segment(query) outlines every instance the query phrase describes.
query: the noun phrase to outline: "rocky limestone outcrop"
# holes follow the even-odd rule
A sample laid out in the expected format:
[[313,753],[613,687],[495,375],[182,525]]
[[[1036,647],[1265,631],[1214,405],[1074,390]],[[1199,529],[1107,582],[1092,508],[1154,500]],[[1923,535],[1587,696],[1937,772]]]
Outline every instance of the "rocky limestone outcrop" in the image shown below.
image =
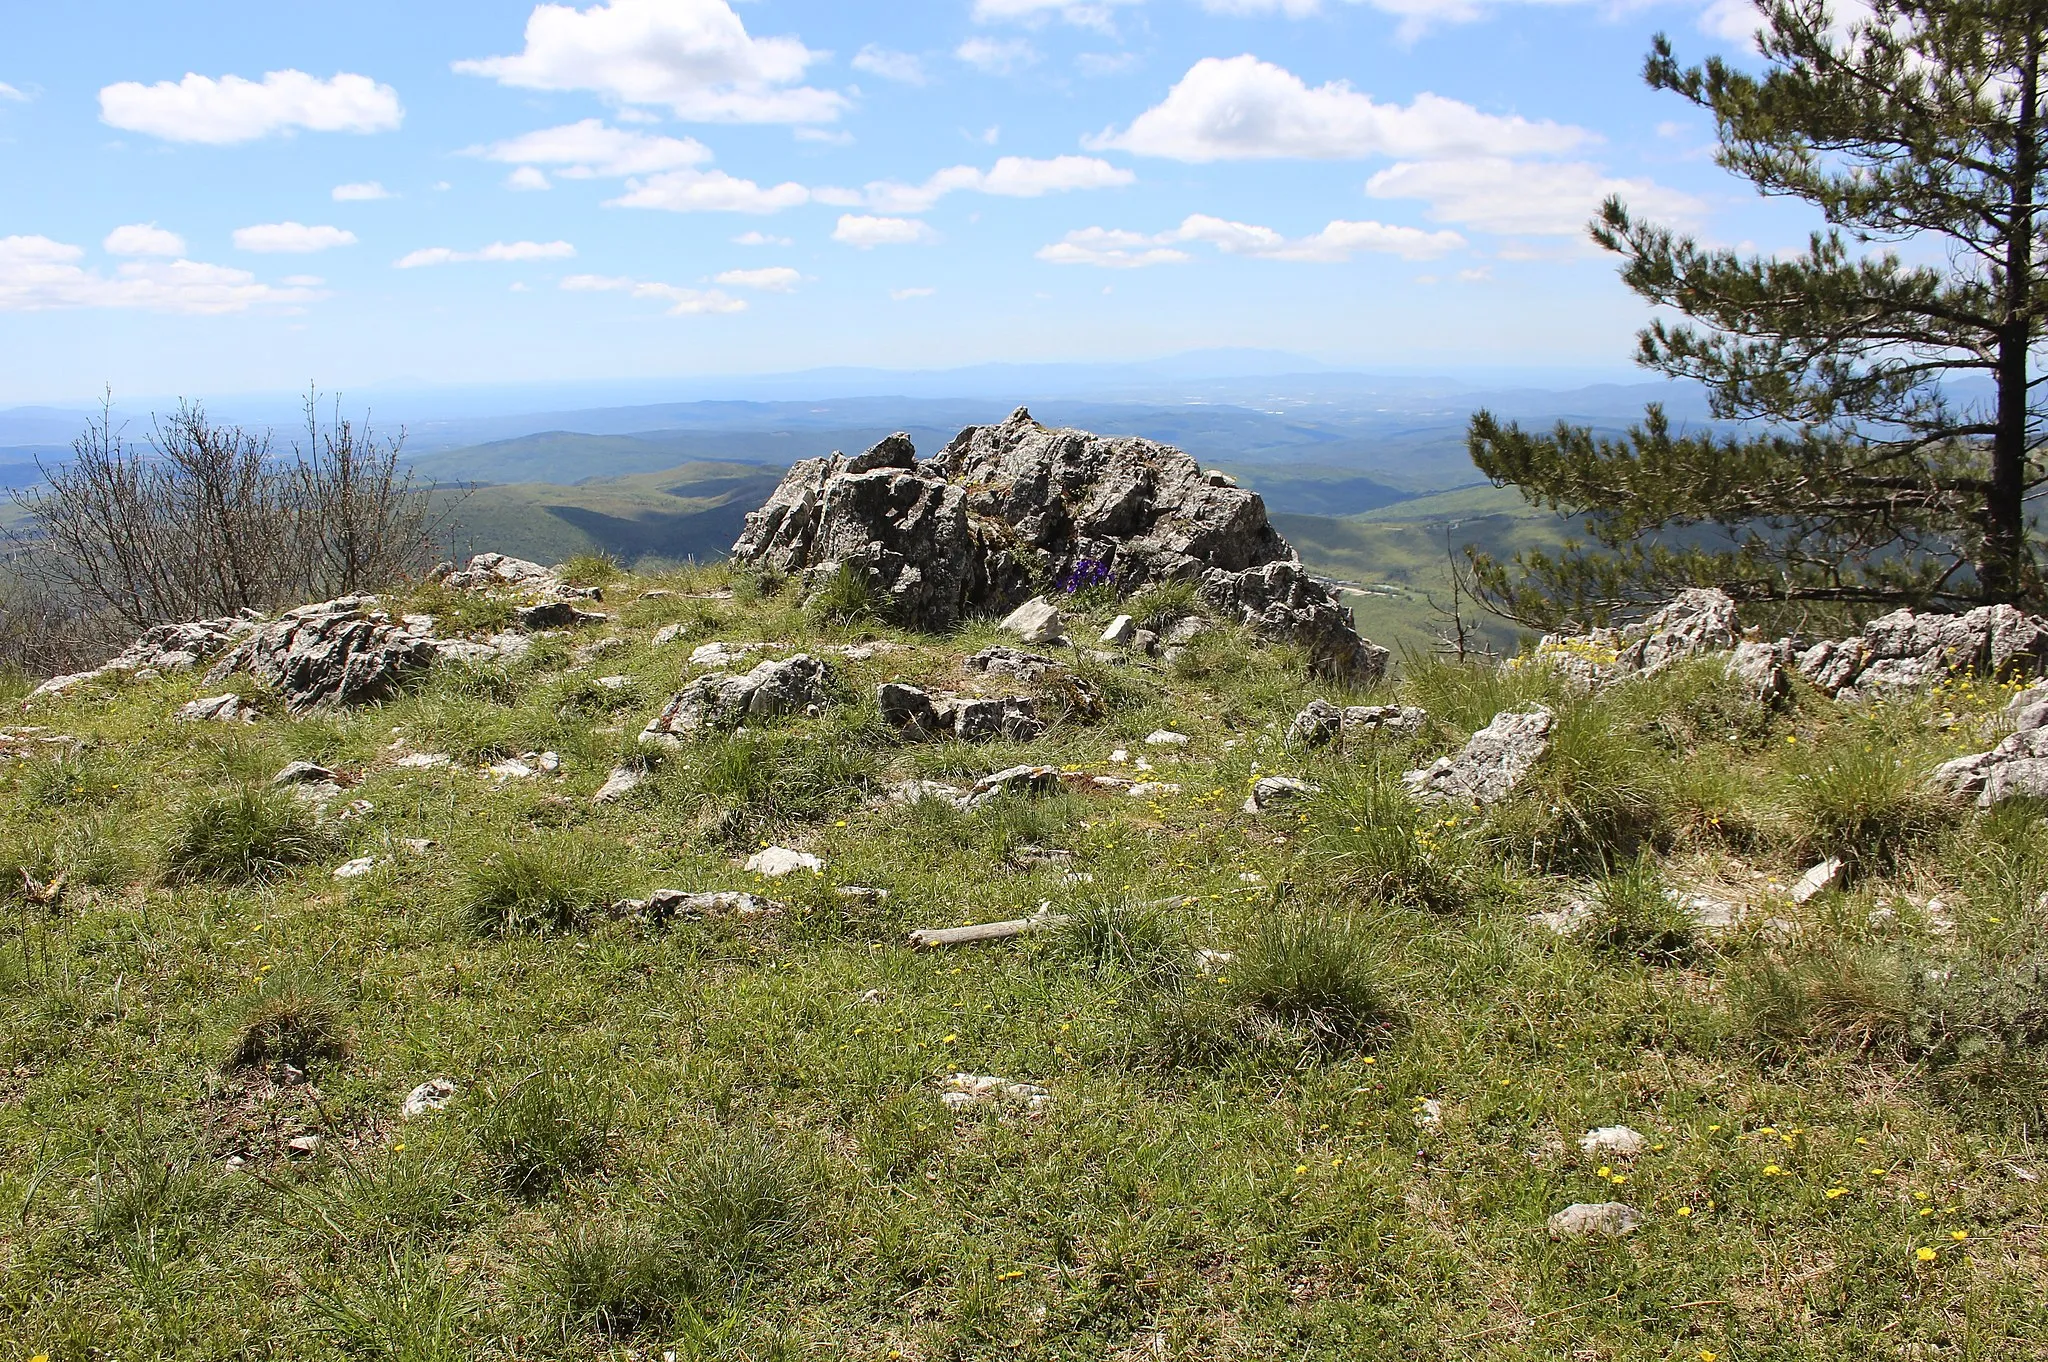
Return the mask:
[[639,735],[643,743],[671,745],[712,732],[729,731],[749,721],[805,712],[828,703],[829,664],[808,654],[799,654],[783,661],[765,661],[741,677],[719,672],[701,676],[669,700]]
[[1021,409],[1000,425],[966,428],[934,458],[919,462],[909,437],[894,434],[858,456],[837,454],[796,464],[764,506],[750,515],[732,554],[737,561],[815,580],[851,566],[889,600],[894,618],[917,629],[944,630],[973,615],[1007,615],[1032,597],[1035,584],[1070,574],[1083,559],[1123,590],[1171,580],[1200,581],[1205,602],[1262,633],[1305,643],[1318,669],[1349,678],[1377,675],[1387,655],[1358,637],[1349,611],[1302,569],[1255,494],[1208,473],[1181,451],[1143,439],[1043,428]]
[[1432,766],[1404,774],[1403,780],[1414,797],[1424,802],[1451,802],[1488,805],[1504,801],[1548,752],[1556,716],[1548,707],[1536,706],[1526,710],[1503,712],[1471,737],[1457,756],[1439,758]]
[[1792,639],[1779,645],[1789,664],[1825,693],[1847,699],[1927,687],[1955,676],[1998,678],[2033,677],[2048,671],[2048,619],[2027,614],[2010,605],[1978,607],[1960,615],[1926,614],[1902,609],[1870,622],[1857,637],[1808,645]]
[[594,588],[579,588],[568,585],[556,569],[494,552],[473,555],[464,569],[447,573],[441,580],[453,589],[475,592],[506,590],[542,595],[564,600],[585,599],[601,599],[601,591]]
[[1288,558],[1236,573],[1214,568],[1203,576],[1198,593],[1204,604],[1266,639],[1300,645],[1308,650],[1310,671],[1318,675],[1366,684],[1383,676],[1391,659],[1389,651],[1362,638],[1356,631],[1353,615],[1297,561]]
[[1596,689],[1628,677],[1652,675],[1679,661],[1707,654],[1734,651],[1742,640],[1733,599],[1716,587],[1681,590],[1669,603],[1639,622],[1618,628],[1603,628],[1576,635],[1547,635],[1539,643],[1532,657],[1585,689]]
[[291,610],[262,625],[214,662],[205,679],[215,685],[240,672],[281,695],[293,711],[379,700],[391,693],[407,673],[428,667],[439,655],[433,636],[378,609],[374,597],[344,597]]
[[1667,605],[1636,625],[1544,638],[1532,657],[1591,690],[1629,677],[1649,675],[1686,658],[1726,653],[1727,671],[1762,702],[1774,702],[1787,694],[1795,672],[1830,696],[1850,700],[1926,687],[1957,676],[2007,679],[2048,673],[2048,621],[2004,604],[1951,615],[1899,610],[1871,622],[1856,636],[1835,640],[1790,637],[1773,641],[1744,639],[1736,623],[1734,601],[1716,588],[1683,590]]
[[878,687],[877,702],[883,721],[908,738],[950,738],[973,743],[1001,738],[1013,741],[1030,741],[1043,735],[1047,726],[1038,714],[1036,698],[1025,696],[991,698],[975,697],[945,697],[935,701],[921,688],[900,683],[885,683]]
[[1319,698],[1310,702],[1291,723],[1286,738],[1290,745],[1308,748],[1320,747],[1342,739],[1380,734],[1407,736],[1418,732],[1427,719],[1427,711],[1417,706],[1339,706]]
[[253,614],[155,626],[146,630],[122,652],[101,665],[82,672],[50,678],[31,692],[29,700],[61,694],[91,681],[187,672],[213,657],[260,627],[260,617]]
[[1937,793],[1987,809],[2011,797],[2048,798],[2048,686],[2036,685],[2020,692],[2007,703],[1999,722],[2011,732],[1990,750],[1951,760],[1934,769],[1928,786]]

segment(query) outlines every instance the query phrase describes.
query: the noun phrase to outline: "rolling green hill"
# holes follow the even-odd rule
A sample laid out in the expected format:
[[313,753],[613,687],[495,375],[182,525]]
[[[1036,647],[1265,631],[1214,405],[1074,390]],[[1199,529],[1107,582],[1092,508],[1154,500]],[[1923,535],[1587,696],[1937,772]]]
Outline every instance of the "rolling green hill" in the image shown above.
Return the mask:
[[742,463],[691,463],[658,471],[590,481],[571,486],[543,483],[475,487],[459,494],[452,548],[458,553],[491,550],[544,562],[558,562],[581,553],[606,552],[626,563],[705,561],[723,557],[738,534],[746,514],[760,505],[779,483],[780,470]]

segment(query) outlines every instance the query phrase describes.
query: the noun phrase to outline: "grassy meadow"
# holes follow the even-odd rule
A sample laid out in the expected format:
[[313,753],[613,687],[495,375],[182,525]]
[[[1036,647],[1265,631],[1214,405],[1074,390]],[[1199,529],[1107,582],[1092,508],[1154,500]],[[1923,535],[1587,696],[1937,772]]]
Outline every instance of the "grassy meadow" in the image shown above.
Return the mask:
[[[341,714],[267,714],[253,726],[173,723],[196,680],[142,680],[14,714],[0,792],[0,1337],[20,1359],[1075,1359],[2016,1359],[2048,1356],[2048,1158],[2035,1146],[2048,1105],[2048,809],[1956,810],[1921,794],[1924,769],[1981,746],[2007,690],[1986,682],[1859,708],[1808,694],[1763,714],[1705,662],[1586,698],[1543,671],[1411,662],[1389,684],[1351,695],[1307,678],[1298,655],[1217,628],[1172,663],[1074,664],[1105,703],[1027,744],[905,743],[879,724],[873,688],[887,679],[967,690],[963,656],[1000,639],[989,626],[918,636],[717,567],[630,578],[583,561],[613,619],[497,668],[442,667],[398,699]],[[825,712],[646,755],[635,736],[713,639],[830,657],[838,693]],[[1556,747],[1511,802],[1489,811],[1415,808],[1399,782],[1505,709],[1538,699],[1558,707]],[[1023,761],[1179,788],[1001,798],[971,812],[883,797],[906,777],[965,782]],[[1425,706],[1422,733],[1303,754],[1281,737],[1314,697]],[[610,911],[657,888],[752,890],[783,911],[653,923]],[[1045,903],[1063,923],[987,947],[911,951],[907,931],[1027,916]],[[1545,1220],[1569,1204],[1613,1200],[1642,1216],[1629,1237],[1553,1240]],[[293,759],[332,767],[347,786],[322,819],[268,782]],[[1052,1100],[949,1108],[940,1093],[955,1072],[1036,1085]],[[1280,813],[1239,810],[1263,774],[1302,776],[1322,792]],[[742,864],[768,843],[815,852],[826,870],[768,882]],[[424,589],[404,606],[489,627],[503,608]],[[1842,884],[1794,907],[1784,889],[1823,855],[1849,863]],[[1701,893],[1748,909],[1731,931],[1709,934],[1673,901]],[[1633,1158],[1580,1150],[1587,1131],[1625,1123],[1648,1140]],[[648,761],[648,780],[616,804],[591,801],[615,766]],[[407,1093],[435,1078],[454,1085],[443,1109],[401,1118]],[[481,767],[546,750],[561,770],[499,779]],[[1531,919],[1579,903],[1563,934]],[[858,662],[834,649],[894,644]]]

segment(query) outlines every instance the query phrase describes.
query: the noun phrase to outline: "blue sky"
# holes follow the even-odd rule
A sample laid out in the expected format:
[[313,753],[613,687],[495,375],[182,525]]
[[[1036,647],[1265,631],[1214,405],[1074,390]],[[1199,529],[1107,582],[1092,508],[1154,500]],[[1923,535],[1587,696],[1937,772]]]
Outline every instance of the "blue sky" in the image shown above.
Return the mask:
[[1796,210],[1759,203],[1710,164],[1708,122],[1638,77],[1651,33],[1669,31],[1689,55],[1742,51],[1742,1],[1388,0],[631,0],[538,6],[501,0],[8,4],[0,12],[0,402],[70,401],[95,391],[212,395],[270,390],[776,371],[837,364],[935,368],[986,361],[1114,361],[1213,346],[1270,346],[1384,371],[1624,365],[1643,312],[1584,238],[1582,221],[1607,190],[1717,241],[1796,245],[1811,224]]

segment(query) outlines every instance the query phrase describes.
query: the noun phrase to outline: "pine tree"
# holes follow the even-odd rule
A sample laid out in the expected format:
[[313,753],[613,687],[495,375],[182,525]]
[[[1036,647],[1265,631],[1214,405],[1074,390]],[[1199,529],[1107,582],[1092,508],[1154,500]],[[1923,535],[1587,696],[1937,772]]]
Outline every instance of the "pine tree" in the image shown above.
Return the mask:
[[1681,68],[1666,37],[1656,37],[1644,77],[1714,117],[1720,164],[1768,196],[1806,199],[1826,221],[1797,258],[1744,257],[1639,220],[1612,198],[1591,226],[1596,242],[1623,257],[1622,279],[1644,299],[1689,320],[1653,323],[1639,335],[1640,365],[1703,385],[1719,430],[1678,431],[1657,405],[1621,440],[1562,424],[1543,436],[1477,413],[1468,432],[1474,461],[1494,481],[1585,522],[1596,544],[1519,558],[1513,567],[1474,555],[1478,583],[1507,613],[1530,624],[1591,623],[1689,584],[1719,584],[1742,601],[1835,602],[1837,609],[2039,601],[2044,588],[2028,522],[2028,496],[2043,483],[2041,384],[2031,363],[2048,311],[2038,219],[2044,156],[2040,82],[2048,0],[1874,0],[1867,18],[1840,23],[1824,0],[1759,0],[1761,75],[1716,60]]

